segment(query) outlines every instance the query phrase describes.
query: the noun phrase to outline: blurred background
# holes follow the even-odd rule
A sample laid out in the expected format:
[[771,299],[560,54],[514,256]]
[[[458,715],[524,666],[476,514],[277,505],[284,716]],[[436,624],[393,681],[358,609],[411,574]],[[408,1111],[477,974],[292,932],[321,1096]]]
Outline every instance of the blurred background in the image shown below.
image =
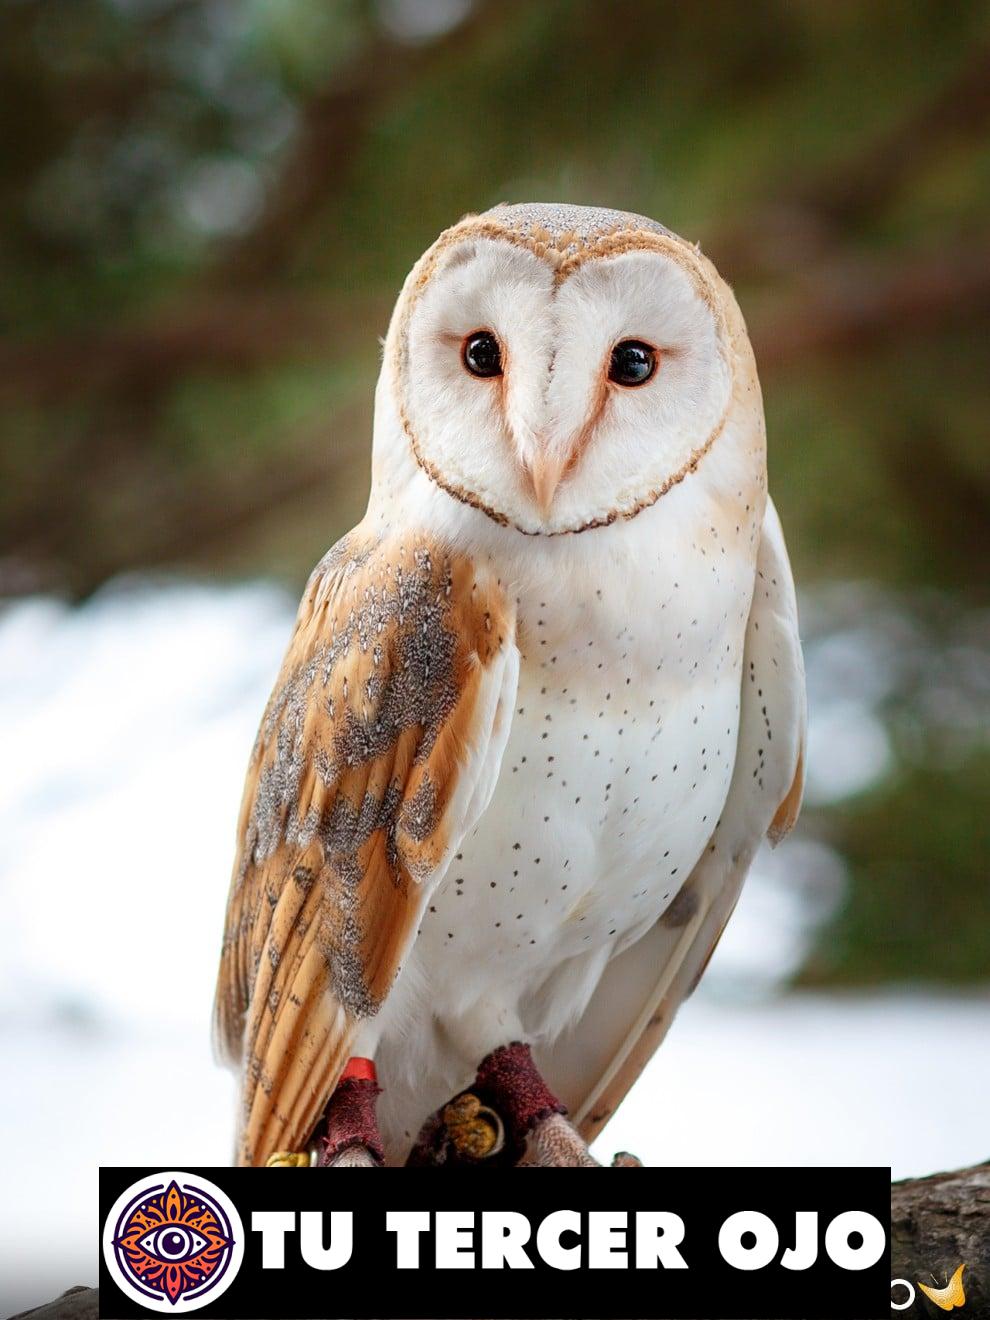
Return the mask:
[[[662,1163],[890,1163],[898,1176],[987,1158],[985,1098],[990,1091],[990,603],[989,598],[990,8],[978,3],[767,0],[709,5],[544,0],[5,0],[0,6],[0,725],[5,755],[0,760],[0,1044],[9,1081],[0,1098],[7,1173],[24,1175],[2,1211],[11,1297],[25,1303],[95,1276],[93,1228],[97,1164],[223,1164],[230,1153],[231,1085],[209,1060],[208,1018],[243,767],[308,568],[364,511],[377,348],[402,277],[443,226],[501,200],[568,200],[643,211],[700,243],[735,287],[751,330],[766,396],[772,482],[800,588],[812,714],[807,804],[797,834],[759,865],[708,978],[601,1143]],[[64,1263],[34,1266],[41,1216],[57,1217]],[[663,1115],[678,1114],[678,1145],[665,1141]],[[39,1169],[61,1189],[54,1210]]]

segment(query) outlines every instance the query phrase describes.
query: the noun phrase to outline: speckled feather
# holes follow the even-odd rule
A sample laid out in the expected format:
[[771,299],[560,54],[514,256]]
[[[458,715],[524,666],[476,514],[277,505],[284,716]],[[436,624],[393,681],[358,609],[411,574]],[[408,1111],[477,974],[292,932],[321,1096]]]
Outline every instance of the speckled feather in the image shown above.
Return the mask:
[[497,584],[425,536],[389,541],[364,537],[358,529],[331,551],[310,578],[286,659],[259,731],[247,777],[217,996],[217,1036],[226,1058],[245,1061],[240,1161],[259,1164],[276,1149],[304,1143],[337,1079],[358,1021],[374,1014],[393,982],[432,877],[440,875],[473,807],[470,792],[489,748],[495,709],[491,694],[500,690],[513,640],[513,614]]

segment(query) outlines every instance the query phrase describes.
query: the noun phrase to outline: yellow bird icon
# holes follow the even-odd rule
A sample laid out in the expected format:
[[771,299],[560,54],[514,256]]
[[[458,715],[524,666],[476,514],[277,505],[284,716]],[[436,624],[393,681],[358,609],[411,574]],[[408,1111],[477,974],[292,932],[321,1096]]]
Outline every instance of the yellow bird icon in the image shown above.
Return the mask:
[[958,1266],[945,1288],[937,1288],[931,1287],[919,1281],[919,1289],[937,1306],[947,1312],[957,1307],[961,1308],[965,1303],[965,1294],[962,1282],[962,1275],[965,1268],[965,1263]]

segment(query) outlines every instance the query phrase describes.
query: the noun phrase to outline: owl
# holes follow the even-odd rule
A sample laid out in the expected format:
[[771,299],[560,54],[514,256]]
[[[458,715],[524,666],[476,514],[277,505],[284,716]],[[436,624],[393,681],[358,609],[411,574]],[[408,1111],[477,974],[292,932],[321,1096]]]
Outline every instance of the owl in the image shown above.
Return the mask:
[[365,518],[322,559],[308,580],[287,654],[252,751],[240,816],[214,1015],[220,1052],[240,1073],[239,1163],[595,1166],[587,1145],[615,1111],[705,970],[763,836],[775,843],[794,823],[802,795],[806,700],[792,576],[778,518],[768,497],[761,387],[735,296],[700,250],[655,221],[631,213],[559,204],[503,204],[445,230],[408,275],[390,323],[376,395],[371,492]]

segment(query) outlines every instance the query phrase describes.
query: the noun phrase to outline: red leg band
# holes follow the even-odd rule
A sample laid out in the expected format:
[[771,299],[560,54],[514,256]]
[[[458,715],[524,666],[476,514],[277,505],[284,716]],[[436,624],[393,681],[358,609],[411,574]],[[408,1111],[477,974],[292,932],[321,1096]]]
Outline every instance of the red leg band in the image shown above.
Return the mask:
[[[320,1166],[329,1166],[342,1151],[357,1145],[366,1147],[380,1165],[384,1162],[384,1153],[376,1115],[376,1100],[381,1091],[373,1076],[349,1075],[345,1074],[337,1085],[325,1112],[325,1127],[321,1138],[322,1150],[318,1162]],[[360,1059],[358,1063],[370,1063]]]
[[377,1086],[377,1074],[375,1065],[372,1059],[356,1056],[352,1056],[348,1061],[342,1072],[338,1083],[347,1080],[357,1079],[374,1082]]
[[549,1089],[533,1063],[529,1045],[522,1042],[513,1042],[490,1052],[479,1066],[474,1090],[500,1115],[507,1129],[507,1137],[513,1145],[524,1144],[527,1135],[539,1121],[555,1113],[566,1114],[566,1108]]

